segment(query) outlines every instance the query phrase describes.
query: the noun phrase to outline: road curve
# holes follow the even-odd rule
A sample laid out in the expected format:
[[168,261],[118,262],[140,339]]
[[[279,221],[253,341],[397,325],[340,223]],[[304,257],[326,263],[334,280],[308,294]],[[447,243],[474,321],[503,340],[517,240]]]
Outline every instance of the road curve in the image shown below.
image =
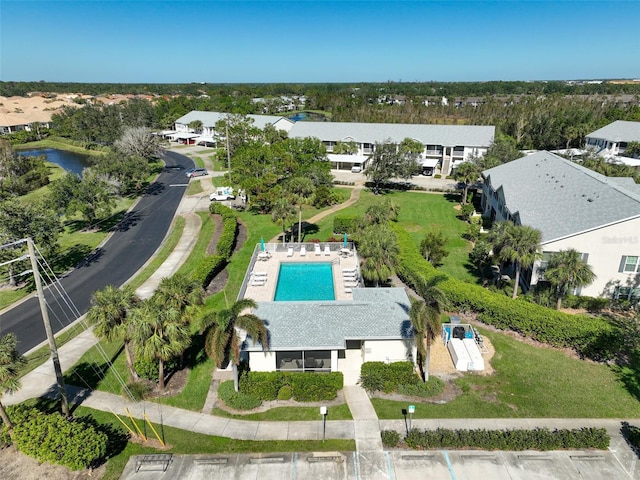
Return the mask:
[[[80,315],[85,313],[89,307],[92,293],[110,284],[120,286],[139,270],[158,248],[166,234],[186,189],[189,180],[184,176],[185,169],[193,168],[193,160],[174,152],[166,152],[163,157],[165,164],[163,171],[135,206],[114,229],[113,233],[107,242],[95,251],[60,281],[62,286],[75,308],[65,304],[60,294],[48,288],[45,295],[49,309],[49,315],[53,331],[57,332],[77,318],[76,308]],[[18,339],[18,350],[24,354],[47,339],[37,298],[32,297],[0,315],[0,335],[14,333]]]

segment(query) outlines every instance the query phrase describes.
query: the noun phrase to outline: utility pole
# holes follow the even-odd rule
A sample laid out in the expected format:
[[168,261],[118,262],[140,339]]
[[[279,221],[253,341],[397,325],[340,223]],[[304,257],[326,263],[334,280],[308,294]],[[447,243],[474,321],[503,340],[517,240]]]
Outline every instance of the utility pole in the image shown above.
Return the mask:
[[47,308],[42,287],[33,241],[31,238],[27,238],[27,242],[32,269],[33,273],[43,321],[49,344],[51,354],[51,358],[54,366],[61,402],[62,413],[68,418],[70,414],[66,393],[64,381],[58,355],[56,343],[52,331]]
[[228,118],[225,123],[226,129],[226,146],[227,154],[228,166],[229,184],[230,188],[232,186],[231,171],[231,159],[230,150],[229,135],[229,131]]

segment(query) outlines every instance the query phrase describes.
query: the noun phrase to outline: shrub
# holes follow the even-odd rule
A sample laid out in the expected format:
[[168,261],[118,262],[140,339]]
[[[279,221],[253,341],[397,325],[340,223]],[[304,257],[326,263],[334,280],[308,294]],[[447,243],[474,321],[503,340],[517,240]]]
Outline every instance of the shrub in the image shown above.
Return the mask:
[[42,462],[48,462],[62,465],[74,470],[78,470],[90,467],[105,457],[107,450],[108,438],[106,434],[97,430],[92,423],[81,418],[70,420],[57,413],[45,414],[33,408],[28,418],[15,426],[13,432],[13,439],[17,448],[23,453],[33,457]]
[[234,388],[234,381],[230,380],[221,383],[218,388],[218,396],[228,407],[238,410],[250,410],[256,408],[262,404],[261,400],[256,396],[240,392],[236,392]]
[[284,386],[289,386],[291,390],[291,396],[294,400],[303,402],[312,401],[333,400],[337,395],[337,391],[343,388],[343,376],[341,372],[322,373],[288,372],[250,372],[241,376],[239,389],[242,393],[256,397],[263,401],[275,400]]
[[377,391],[381,391],[385,393],[390,393],[396,391],[399,385],[409,385],[418,383],[422,383],[415,371],[412,362],[396,362],[388,364],[381,362],[364,362],[361,368],[360,384],[366,390],[371,393]]
[[151,391],[150,385],[144,382],[137,381],[128,383],[125,388],[123,388],[122,394],[125,398],[129,398],[129,394],[136,401],[140,401],[146,399]]
[[335,216],[333,223],[333,234],[342,234],[347,233],[347,234],[355,232],[357,223],[359,218],[355,217]]
[[404,395],[424,398],[439,395],[444,390],[445,384],[441,379],[430,375],[429,381],[425,382],[420,381],[417,383],[399,385],[397,389],[397,393]]
[[414,288],[421,278],[428,280],[439,278],[438,286],[446,295],[452,307],[464,311],[472,311],[478,313],[479,320],[503,330],[509,329],[552,346],[572,348],[582,355],[598,360],[610,359],[615,352],[619,351],[621,338],[619,330],[603,319],[584,315],[570,315],[530,303],[523,299],[512,299],[499,293],[492,293],[483,287],[454,279],[436,269],[422,258],[412,238],[395,224],[391,226],[396,230],[400,254],[397,270],[398,276],[408,285]]
[[442,177],[442,175],[440,174],[436,174],[432,176],[437,179],[443,178]]
[[400,435],[397,431],[393,430],[381,430],[381,436],[382,442],[384,446],[393,448],[398,446],[400,439]]
[[528,450],[588,449],[592,448],[604,450],[609,447],[610,439],[605,428],[590,428],[553,430],[538,428],[531,430],[487,430],[483,429],[465,430],[451,430],[439,428],[435,430],[426,430],[412,429],[405,439],[408,446],[413,448],[426,449],[455,448],[455,449],[474,448],[486,450],[512,450],[517,451]]
[[192,272],[191,277],[201,285],[206,288],[214,277],[223,270],[227,263],[227,261],[223,255],[212,255],[211,256],[205,257],[198,265],[196,269]]
[[292,398],[292,390],[290,386],[288,385],[283,385],[278,392],[277,399],[280,400],[288,400]]

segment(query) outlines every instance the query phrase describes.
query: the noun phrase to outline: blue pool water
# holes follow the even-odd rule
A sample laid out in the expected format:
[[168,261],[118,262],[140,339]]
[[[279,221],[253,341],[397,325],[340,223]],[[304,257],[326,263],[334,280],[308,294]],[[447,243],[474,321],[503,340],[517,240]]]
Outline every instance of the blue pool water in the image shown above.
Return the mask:
[[331,263],[319,262],[321,263],[281,263],[280,268],[274,301],[299,301],[322,300],[334,300],[335,298]]

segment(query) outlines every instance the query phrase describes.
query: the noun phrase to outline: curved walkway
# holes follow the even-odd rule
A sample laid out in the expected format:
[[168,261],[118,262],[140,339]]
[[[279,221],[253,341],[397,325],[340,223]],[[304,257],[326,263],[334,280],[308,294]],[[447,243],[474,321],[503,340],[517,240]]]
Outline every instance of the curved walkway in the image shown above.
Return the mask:
[[[154,422],[204,434],[249,440],[320,440],[324,437],[320,414],[317,421],[251,421],[218,417],[207,413],[190,411],[150,402],[133,403],[113,394],[68,386],[68,397],[71,403],[109,412],[124,413],[127,407],[135,418],[143,419],[145,414]],[[384,452],[380,437],[380,429],[392,429],[403,433],[407,426],[403,420],[378,420],[368,395],[360,386],[347,386],[343,390],[354,420],[326,422],[326,438],[339,439],[355,439],[357,451],[354,458],[359,473],[366,467],[377,473],[369,476],[362,475],[355,478],[393,478],[389,472],[389,452]],[[446,419],[412,420],[413,428],[484,428],[488,429],[545,427],[552,428],[576,428],[589,426],[606,428],[612,438],[611,452],[625,469],[635,468],[636,457],[626,444],[620,433],[622,419]],[[209,199],[204,195],[185,197],[179,210],[187,219],[184,231],[177,247],[162,265],[138,291],[143,296],[150,295],[161,279],[174,273],[186,259],[198,235],[200,220],[193,212],[200,209]],[[23,387],[16,393],[4,396],[2,400],[8,405],[15,404],[31,398],[42,396],[55,397],[57,389],[53,369],[49,361],[21,379]],[[68,369],[76,363],[83,353],[97,342],[89,329],[59,349],[60,362],[64,369]],[[308,221],[316,221],[356,202],[363,187],[359,185],[354,188],[349,200],[313,217]],[[629,419],[630,424],[639,425],[638,420]]]

